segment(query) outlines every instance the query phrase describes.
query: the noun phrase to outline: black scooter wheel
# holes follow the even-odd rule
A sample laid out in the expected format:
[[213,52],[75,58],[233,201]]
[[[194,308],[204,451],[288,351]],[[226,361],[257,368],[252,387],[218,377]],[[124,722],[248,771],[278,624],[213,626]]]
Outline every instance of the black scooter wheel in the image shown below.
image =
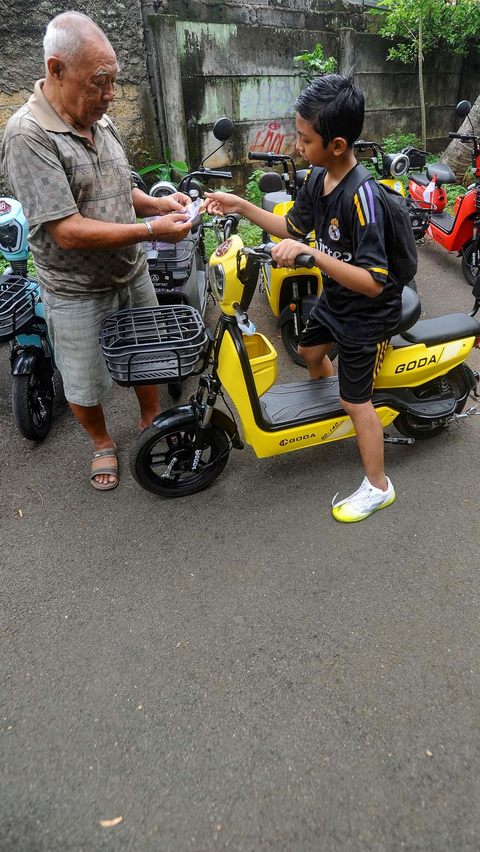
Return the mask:
[[195,422],[190,415],[179,415],[177,422],[172,424],[171,415],[165,428],[152,424],[140,433],[132,446],[130,454],[130,469],[133,476],[141,487],[154,494],[165,497],[180,497],[197,493],[208,487],[222,472],[228,460],[230,449],[229,439],[225,432],[213,424],[208,430],[207,439],[196,471],[188,471],[193,445],[195,441]]
[[[430,421],[405,413],[401,413],[394,420],[395,428],[404,436],[419,439],[425,439],[434,437],[442,433],[448,425],[448,419],[440,423],[436,420]],[[466,404],[472,384],[465,372],[470,369],[463,364],[459,367],[453,369],[444,377],[458,402],[455,410],[457,414],[461,413]],[[419,399],[427,399],[437,392],[434,381],[428,385],[413,389]]]
[[477,257],[477,262],[476,266],[471,266],[471,261],[473,250],[473,239],[465,247],[462,254],[462,271],[465,279],[472,287],[475,283],[480,270],[480,264],[478,254]]
[[14,375],[12,382],[12,406],[15,424],[22,435],[29,440],[39,441],[45,438],[49,431],[51,426],[53,410],[53,396],[47,394],[40,377],[34,372],[28,375]]
[[[299,339],[295,332],[295,328],[293,320],[285,323],[281,328],[282,341],[285,349],[294,362],[304,367],[306,366],[304,360],[298,355],[298,347]],[[331,361],[335,360],[338,354],[338,345],[333,342],[327,354]]]

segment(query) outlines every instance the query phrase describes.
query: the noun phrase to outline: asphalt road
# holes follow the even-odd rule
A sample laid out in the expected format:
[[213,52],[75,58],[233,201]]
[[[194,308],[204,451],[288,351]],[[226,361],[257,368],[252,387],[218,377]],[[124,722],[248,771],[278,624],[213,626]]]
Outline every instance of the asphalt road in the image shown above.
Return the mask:
[[[436,439],[409,446],[386,445],[386,466],[398,493],[395,504],[360,524],[340,525],[332,519],[329,508],[334,492],[351,493],[363,476],[354,440],[258,461],[250,448],[232,454],[224,473],[210,489],[189,499],[164,501],[140,489],[127,471],[128,448],[138,426],[133,392],[115,386],[107,406],[108,422],[121,451],[121,484],[115,491],[100,494],[89,486],[90,444],[59,398],[52,432],[42,444],[32,445],[16,434],[10,410],[8,352],[0,348],[0,401],[2,570],[0,844],[1,852],[207,852],[218,849],[239,852],[463,852],[480,849],[479,506],[479,417],[457,424]],[[461,276],[460,261],[432,244],[420,247],[419,289],[426,316],[471,309],[471,291]],[[255,322],[278,346],[280,377],[291,381],[304,373],[288,361],[261,295],[250,312]],[[480,368],[477,350],[469,363]]]

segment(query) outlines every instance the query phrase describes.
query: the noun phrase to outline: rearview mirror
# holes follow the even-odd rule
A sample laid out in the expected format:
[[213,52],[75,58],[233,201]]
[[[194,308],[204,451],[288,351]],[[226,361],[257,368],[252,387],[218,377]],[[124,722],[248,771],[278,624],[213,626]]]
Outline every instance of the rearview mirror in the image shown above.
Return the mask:
[[464,118],[468,115],[471,110],[471,103],[467,100],[463,100],[457,104],[456,109],[456,115],[460,118]]
[[216,139],[223,142],[230,138],[232,134],[234,129],[234,125],[232,121],[227,117],[222,117],[216,121],[213,127],[213,134]]

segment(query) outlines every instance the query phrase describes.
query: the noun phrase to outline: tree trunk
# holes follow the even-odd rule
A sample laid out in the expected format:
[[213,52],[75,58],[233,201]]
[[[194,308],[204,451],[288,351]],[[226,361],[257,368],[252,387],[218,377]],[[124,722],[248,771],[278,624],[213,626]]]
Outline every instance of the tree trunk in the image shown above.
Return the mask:
[[424,151],[426,148],[426,114],[424,88],[423,75],[423,53],[422,49],[423,45],[423,36],[422,17],[420,16],[419,22],[418,45],[418,67],[419,89],[421,116],[421,126],[422,144]]
[[[439,161],[449,166],[456,176],[458,185],[463,183],[467,170],[471,164],[472,152],[472,145],[463,143],[457,139],[453,139],[444,152]],[[468,117],[466,117],[458,131],[461,133],[472,133],[470,120],[473,125],[475,134],[480,135],[480,95],[473,105],[472,109]],[[469,184],[472,181],[467,178]]]

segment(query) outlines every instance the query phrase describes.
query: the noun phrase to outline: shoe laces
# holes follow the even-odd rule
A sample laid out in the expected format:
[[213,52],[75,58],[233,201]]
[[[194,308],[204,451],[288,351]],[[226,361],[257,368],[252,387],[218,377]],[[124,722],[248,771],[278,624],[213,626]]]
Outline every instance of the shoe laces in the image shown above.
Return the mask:
[[374,489],[366,476],[361,485],[353,494],[337,503],[335,501],[339,493],[337,491],[332,500],[332,508],[336,508],[346,503],[354,503],[362,508],[369,506]]

